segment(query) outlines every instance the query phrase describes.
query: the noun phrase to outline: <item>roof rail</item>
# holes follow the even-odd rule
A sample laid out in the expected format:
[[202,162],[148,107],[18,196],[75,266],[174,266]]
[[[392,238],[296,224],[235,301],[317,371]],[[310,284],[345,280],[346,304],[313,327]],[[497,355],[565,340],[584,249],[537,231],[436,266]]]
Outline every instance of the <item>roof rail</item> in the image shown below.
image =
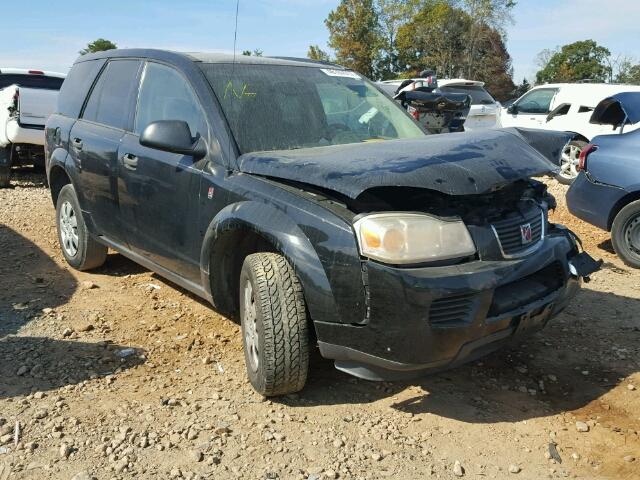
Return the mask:
[[310,59],[306,57],[301,57],[279,56],[270,56],[267,58],[271,58],[281,60],[293,61],[305,63],[319,64],[324,65],[329,65],[343,69],[347,69],[340,65],[336,64],[332,62],[317,60]]

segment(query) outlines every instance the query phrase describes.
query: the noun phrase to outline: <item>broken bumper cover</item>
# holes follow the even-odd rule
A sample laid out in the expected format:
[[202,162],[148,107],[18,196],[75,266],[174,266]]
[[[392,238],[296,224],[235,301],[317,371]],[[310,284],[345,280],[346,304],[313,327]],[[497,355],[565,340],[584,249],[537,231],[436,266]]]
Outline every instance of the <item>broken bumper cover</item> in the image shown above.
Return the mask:
[[506,344],[543,328],[549,320],[562,311],[579,290],[583,270],[576,276],[576,268],[571,268],[571,258],[583,258],[569,232],[560,228],[546,237],[541,247],[532,255],[513,261],[477,261],[459,265],[441,267],[397,268],[370,262],[367,267],[370,297],[369,303],[370,311],[368,322],[363,325],[349,325],[315,321],[321,354],[326,358],[335,360],[336,368],[368,380],[390,380],[415,377],[421,374],[453,367],[478,358]]

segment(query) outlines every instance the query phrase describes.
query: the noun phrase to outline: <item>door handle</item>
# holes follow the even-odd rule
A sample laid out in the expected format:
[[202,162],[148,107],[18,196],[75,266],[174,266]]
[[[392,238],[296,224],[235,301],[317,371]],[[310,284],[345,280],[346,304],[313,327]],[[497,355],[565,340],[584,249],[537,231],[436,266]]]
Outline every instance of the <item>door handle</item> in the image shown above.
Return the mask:
[[77,138],[72,139],[73,147],[78,150],[82,150],[83,146],[83,142],[82,139],[75,137]]
[[132,154],[128,153],[127,153],[123,155],[122,159],[124,167],[130,170],[136,170],[138,165],[138,157]]

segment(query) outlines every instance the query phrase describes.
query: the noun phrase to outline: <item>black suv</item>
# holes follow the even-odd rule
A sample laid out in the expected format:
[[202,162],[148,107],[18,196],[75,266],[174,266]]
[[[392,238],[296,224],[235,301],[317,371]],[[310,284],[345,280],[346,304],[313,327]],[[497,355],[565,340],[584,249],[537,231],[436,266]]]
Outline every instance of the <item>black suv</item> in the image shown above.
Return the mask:
[[547,212],[554,202],[544,185],[530,178],[553,170],[555,166],[529,143],[558,158],[567,136],[536,132],[496,130],[464,134],[427,135],[403,109],[359,74],[339,66],[302,60],[174,53],[154,50],[115,50],[79,57],[62,87],[57,111],[46,125],[47,168],[62,250],[70,266],[85,271],[104,263],[108,246],[211,302],[219,311],[240,316],[248,376],[256,391],[268,396],[301,390],[307,377],[310,340],[341,370],[366,379],[395,379],[452,366],[479,356],[542,327],[565,306],[594,267],[566,228],[548,223]]

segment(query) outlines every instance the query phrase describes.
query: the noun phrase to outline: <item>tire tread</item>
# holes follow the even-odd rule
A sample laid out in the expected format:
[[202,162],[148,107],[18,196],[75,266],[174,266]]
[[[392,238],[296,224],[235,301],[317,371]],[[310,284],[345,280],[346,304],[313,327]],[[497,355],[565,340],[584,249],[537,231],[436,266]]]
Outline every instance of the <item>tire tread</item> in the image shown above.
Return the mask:
[[257,280],[256,291],[261,309],[264,334],[264,353],[263,357],[264,387],[262,392],[266,397],[296,392],[302,389],[306,381],[308,369],[309,358],[307,313],[301,284],[289,262],[277,253],[256,253],[248,256],[245,262],[253,271]]
[[623,231],[628,221],[635,216],[640,216],[640,200],[633,201],[621,209],[616,216],[613,222],[611,230],[612,244],[616,253],[626,265],[635,268],[640,268],[640,257],[629,250],[623,239],[625,232]]

